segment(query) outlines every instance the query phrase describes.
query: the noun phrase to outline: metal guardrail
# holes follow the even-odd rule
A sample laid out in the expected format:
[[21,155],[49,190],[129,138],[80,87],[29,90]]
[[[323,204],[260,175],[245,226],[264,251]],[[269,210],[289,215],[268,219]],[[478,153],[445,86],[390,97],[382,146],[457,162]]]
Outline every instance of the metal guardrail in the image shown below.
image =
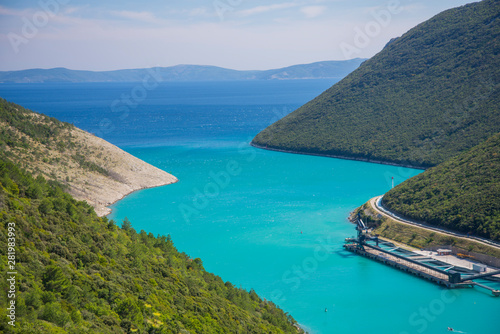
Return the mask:
[[420,222],[414,221],[394,213],[383,207],[382,201],[383,195],[375,199],[375,205],[377,209],[394,218],[409,224],[428,229],[438,232],[452,235],[458,237],[476,240],[484,243],[494,247],[500,248],[500,242],[497,242],[483,238],[474,236],[470,236],[445,229],[433,226]]

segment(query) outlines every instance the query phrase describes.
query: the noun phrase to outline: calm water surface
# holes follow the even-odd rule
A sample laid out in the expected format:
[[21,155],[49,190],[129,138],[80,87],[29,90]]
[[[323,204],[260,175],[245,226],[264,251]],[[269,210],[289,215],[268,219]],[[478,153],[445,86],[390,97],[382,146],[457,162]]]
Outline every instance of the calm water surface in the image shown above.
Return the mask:
[[136,229],[159,234],[170,234],[179,250],[202,259],[206,269],[246,289],[254,289],[263,297],[273,301],[296,318],[303,327],[312,333],[446,333],[448,326],[465,333],[500,333],[500,300],[475,289],[450,291],[377,263],[342,251],[343,238],[354,235],[354,228],[346,219],[349,212],[369,199],[389,190],[392,175],[398,183],[421,172],[417,170],[344,160],[280,153],[254,149],[247,144],[262,129],[320,93],[335,82],[327,80],[299,80],[294,81],[233,82],[229,83],[164,83],[140,99],[124,101],[133,94],[136,84],[69,84],[0,85],[0,96],[29,108],[72,123],[86,130],[97,134],[144,160],[177,176],[180,180],[177,184],[136,192],[113,206],[112,218],[119,222],[127,216]]

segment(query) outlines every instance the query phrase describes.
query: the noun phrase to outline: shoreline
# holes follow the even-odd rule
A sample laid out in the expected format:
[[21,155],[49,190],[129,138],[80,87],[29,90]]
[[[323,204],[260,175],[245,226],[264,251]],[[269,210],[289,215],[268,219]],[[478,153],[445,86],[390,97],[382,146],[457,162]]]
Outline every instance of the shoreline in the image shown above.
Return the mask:
[[179,181],[175,176],[144,161],[132,155],[115,145],[101,138],[67,123],[61,123],[54,121],[49,121],[40,114],[30,111],[26,111],[30,118],[30,122],[36,125],[46,123],[58,129],[58,133],[53,135],[50,140],[43,142],[24,134],[18,129],[3,120],[0,125],[26,140],[26,147],[6,146],[5,150],[9,153],[10,160],[24,168],[35,176],[41,175],[47,180],[52,180],[61,184],[69,194],[79,201],[85,201],[91,206],[99,217],[107,216],[113,211],[108,207],[135,191],[172,184]]
[[100,138],[79,129],[74,129],[71,135],[79,141],[86,143],[86,147],[90,154],[87,155],[87,159],[102,167],[108,172],[106,176],[101,173],[80,170],[80,173],[74,173],[71,177],[72,181],[68,184],[70,187],[70,192],[76,199],[84,200],[93,207],[97,215],[101,217],[109,215],[113,210],[109,207],[129,195],[137,191],[173,184],[179,181],[175,176],[132,155],[126,152],[120,148]]
[[[104,217],[109,215],[112,213],[112,209],[109,207],[111,206],[122,200],[126,197],[136,192],[144,190],[156,188],[174,184],[180,181],[176,178],[176,180],[172,182],[167,182],[163,184],[148,186],[133,190],[123,195],[122,196],[122,197],[117,199],[110,202],[106,206],[97,208],[93,207],[99,217]],[[99,213],[97,209],[99,209]]]
[[406,164],[386,161],[380,160],[374,160],[367,158],[362,158],[354,157],[339,155],[323,154],[317,153],[301,152],[290,150],[286,150],[282,149],[265,147],[254,143],[250,141],[250,145],[253,147],[266,150],[279,152],[286,153],[324,157],[356,161],[394,166],[399,167],[409,168],[422,170],[426,170],[433,166],[427,167],[417,166]]

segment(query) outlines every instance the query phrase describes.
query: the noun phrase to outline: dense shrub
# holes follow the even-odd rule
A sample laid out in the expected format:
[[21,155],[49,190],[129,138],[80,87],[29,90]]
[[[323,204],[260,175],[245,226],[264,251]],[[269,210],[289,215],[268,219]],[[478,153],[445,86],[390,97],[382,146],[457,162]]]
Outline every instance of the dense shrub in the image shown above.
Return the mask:
[[495,240],[500,240],[500,132],[476,147],[444,163],[406,181],[384,195],[383,202],[389,208],[408,217],[450,229],[488,238]]
[[[26,333],[178,333],[187,330],[192,333],[298,333],[294,320],[273,304],[261,299],[252,291],[248,292],[223,282],[221,278],[205,271],[202,262],[176,250],[169,236],[155,236],[144,231],[137,233],[127,219],[120,229],[114,221],[98,217],[87,203],[75,200],[54,182],[46,182],[43,177],[34,178],[7,160],[0,158],[0,243],[6,246],[8,223],[15,223],[17,269],[16,327],[12,327],[5,321],[0,322],[0,332]],[[7,295],[2,293],[0,299],[0,316],[6,320]],[[2,270],[7,273],[7,248],[0,248]],[[2,291],[8,291],[6,280],[1,280],[0,287]],[[35,197],[29,189],[37,189]]]

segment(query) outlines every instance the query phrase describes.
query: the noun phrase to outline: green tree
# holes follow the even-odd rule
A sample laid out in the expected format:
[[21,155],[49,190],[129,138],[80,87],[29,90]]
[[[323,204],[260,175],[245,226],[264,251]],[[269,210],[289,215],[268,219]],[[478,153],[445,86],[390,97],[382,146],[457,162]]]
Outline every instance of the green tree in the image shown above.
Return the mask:
[[44,286],[47,291],[59,292],[63,292],[67,287],[69,283],[68,278],[64,274],[61,268],[55,265],[49,265],[45,270],[42,276],[42,281]]

